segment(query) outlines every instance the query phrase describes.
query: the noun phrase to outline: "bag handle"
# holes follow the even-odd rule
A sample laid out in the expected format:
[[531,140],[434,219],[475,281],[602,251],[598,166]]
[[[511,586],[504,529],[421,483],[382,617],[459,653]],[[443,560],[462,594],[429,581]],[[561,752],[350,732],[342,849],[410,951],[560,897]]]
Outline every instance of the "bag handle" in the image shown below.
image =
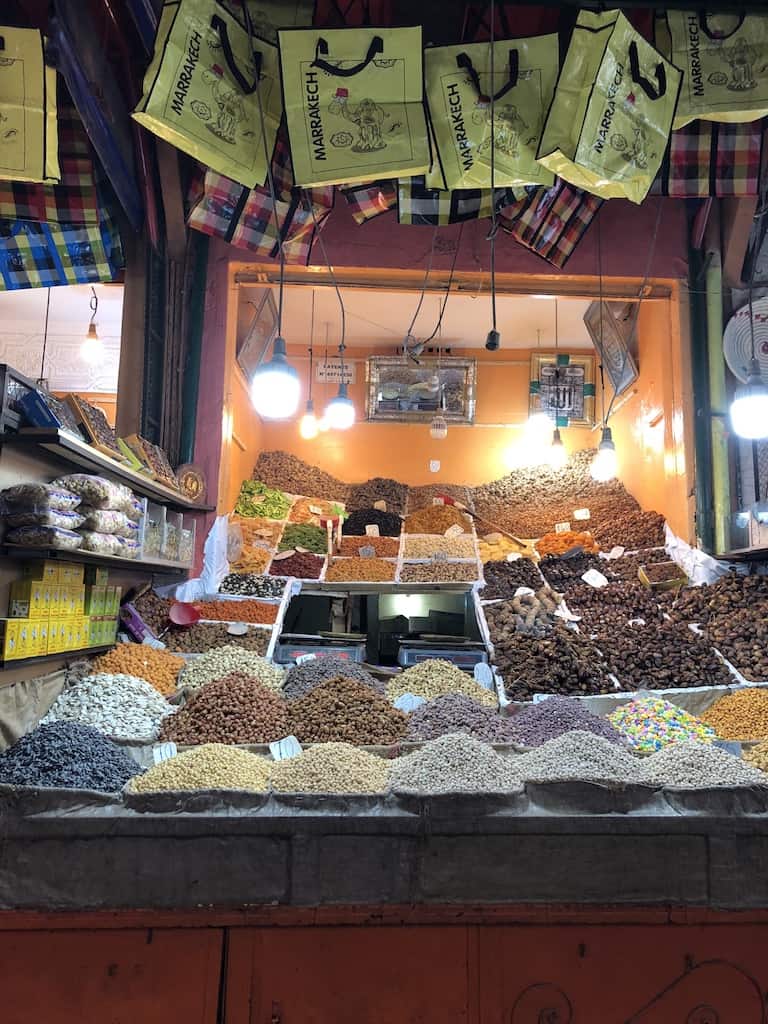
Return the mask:
[[260,80],[262,57],[261,53],[250,48],[255,64],[255,77],[253,82],[249,83],[236,65],[229,38],[226,22],[218,15],[213,15],[211,19],[211,28],[218,33],[226,62],[230,72],[240,87],[244,95],[250,95],[256,91]]
[[738,15],[738,21],[735,27],[730,33],[722,34],[713,33],[707,23],[709,15],[703,11],[699,13],[699,24],[701,29],[711,41],[720,42],[724,41],[735,35],[743,25],[745,20],[745,14]]
[[318,38],[314,60],[310,66],[319,68],[336,77],[352,77],[366,68],[373,60],[376,55],[383,53],[383,39],[379,36],[374,36],[370,44],[365,58],[355,66],[347,68],[340,68],[321,58],[328,56],[329,49],[327,41],[323,38]]
[[[492,97],[495,102],[502,98],[510,89],[517,85],[519,78],[519,51],[515,49],[509,49],[509,81]],[[471,58],[467,53],[459,53],[456,58],[457,66],[468,74],[481,101],[489,102],[490,98],[484,94],[480,86],[479,76],[473,65]]]
[[656,66],[655,74],[658,85],[658,89],[641,73],[640,68],[638,48],[637,43],[633,41],[629,46],[630,72],[633,82],[640,86],[650,100],[657,100],[665,95],[667,86],[665,65],[660,61]]

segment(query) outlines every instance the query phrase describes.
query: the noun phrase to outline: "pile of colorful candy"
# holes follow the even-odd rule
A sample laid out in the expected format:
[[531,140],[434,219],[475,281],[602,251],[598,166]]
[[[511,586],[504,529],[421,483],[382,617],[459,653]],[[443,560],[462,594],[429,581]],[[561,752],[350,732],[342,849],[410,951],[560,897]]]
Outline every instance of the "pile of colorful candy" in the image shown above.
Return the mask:
[[677,742],[688,740],[698,740],[702,742],[711,742],[717,738],[715,730],[704,724],[701,720],[666,700],[654,697],[637,697],[608,715],[608,720],[624,736],[631,747],[637,751],[652,752]]

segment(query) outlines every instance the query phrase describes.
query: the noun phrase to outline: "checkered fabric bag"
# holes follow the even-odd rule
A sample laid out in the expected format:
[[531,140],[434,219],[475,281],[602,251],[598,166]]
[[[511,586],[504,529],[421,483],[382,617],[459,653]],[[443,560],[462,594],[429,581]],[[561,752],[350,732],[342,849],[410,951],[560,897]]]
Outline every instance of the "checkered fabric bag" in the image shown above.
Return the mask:
[[559,269],[563,268],[602,205],[602,199],[575,187],[557,178],[554,186],[548,189],[538,189],[499,216],[502,228],[518,242]]
[[683,128],[672,132],[669,145],[659,173],[651,189],[651,194],[680,198],[733,197],[748,197],[758,195],[759,178],[765,121],[761,120],[745,123],[721,123],[697,120]]
[[[470,189],[449,191],[426,188],[424,175],[398,179],[398,223],[408,225],[439,226],[491,217],[491,189]],[[527,189],[501,188],[494,190],[497,213],[510,207],[514,207],[521,197],[527,195]]]
[[350,208],[353,217],[357,224],[361,224],[397,207],[397,183],[394,179],[337,186]]

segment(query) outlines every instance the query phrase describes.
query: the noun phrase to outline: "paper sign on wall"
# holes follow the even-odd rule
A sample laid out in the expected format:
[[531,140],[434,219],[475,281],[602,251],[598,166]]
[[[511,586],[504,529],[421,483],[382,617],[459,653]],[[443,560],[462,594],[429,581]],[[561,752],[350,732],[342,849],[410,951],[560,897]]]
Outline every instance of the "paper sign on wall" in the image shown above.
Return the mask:
[[337,359],[329,359],[329,360],[317,363],[315,370],[315,378],[317,382],[324,383],[338,384],[343,382],[349,385],[355,383],[355,364],[345,360],[343,367],[343,379],[342,375],[341,361]]

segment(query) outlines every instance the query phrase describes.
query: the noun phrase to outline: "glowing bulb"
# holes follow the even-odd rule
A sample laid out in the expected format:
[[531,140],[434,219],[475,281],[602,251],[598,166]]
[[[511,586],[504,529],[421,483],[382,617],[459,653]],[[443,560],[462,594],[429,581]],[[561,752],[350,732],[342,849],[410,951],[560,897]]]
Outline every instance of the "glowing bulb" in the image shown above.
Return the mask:
[[257,367],[251,382],[251,395],[253,404],[257,412],[263,419],[274,420],[288,419],[294,415],[298,406],[300,395],[300,383],[297,371],[288,364],[286,357],[286,344],[282,337],[275,338],[272,360]]
[[439,440],[446,439],[448,432],[448,424],[444,417],[438,414],[432,420],[430,426],[430,435],[432,439]]
[[91,323],[88,328],[87,334],[80,348],[80,353],[83,361],[91,365],[94,365],[102,361],[104,354],[103,345],[97,334],[96,325]]
[[551,445],[548,454],[548,461],[550,466],[554,469],[561,469],[565,467],[568,461],[568,454],[563,444],[559,429],[556,428],[554,432]]
[[331,429],[344,430],[349,429],[355,421],[355,409],[352,400],[348,397],[346,384],[341,382],[338,393],[331,401],[326,408],[324,417],[328,422]]
[[552,427],[552,420],[545,412],[538,412],[529,416],[524,427],[525,441],[532,443],[545,444],[551,435]]
[[734,432],[740,437],[747,439],[760,439],[768,437],[768,386],[762,381],[758,360],[752,359],[746,384],[738,388],[730,408],[730,416]]
[[299,432],[301,437],[306,440],[311,440],[318,436],[320,428],[320,423],[315,415],[313,402],[310,398],[307,402],[305,413],[300,422],[299,427]]
[[596,482],[607,482],[615,478],[617,470],[617,460],[615,447],[610,428],[604,427],[597,453],[590,467],[590,474]]

